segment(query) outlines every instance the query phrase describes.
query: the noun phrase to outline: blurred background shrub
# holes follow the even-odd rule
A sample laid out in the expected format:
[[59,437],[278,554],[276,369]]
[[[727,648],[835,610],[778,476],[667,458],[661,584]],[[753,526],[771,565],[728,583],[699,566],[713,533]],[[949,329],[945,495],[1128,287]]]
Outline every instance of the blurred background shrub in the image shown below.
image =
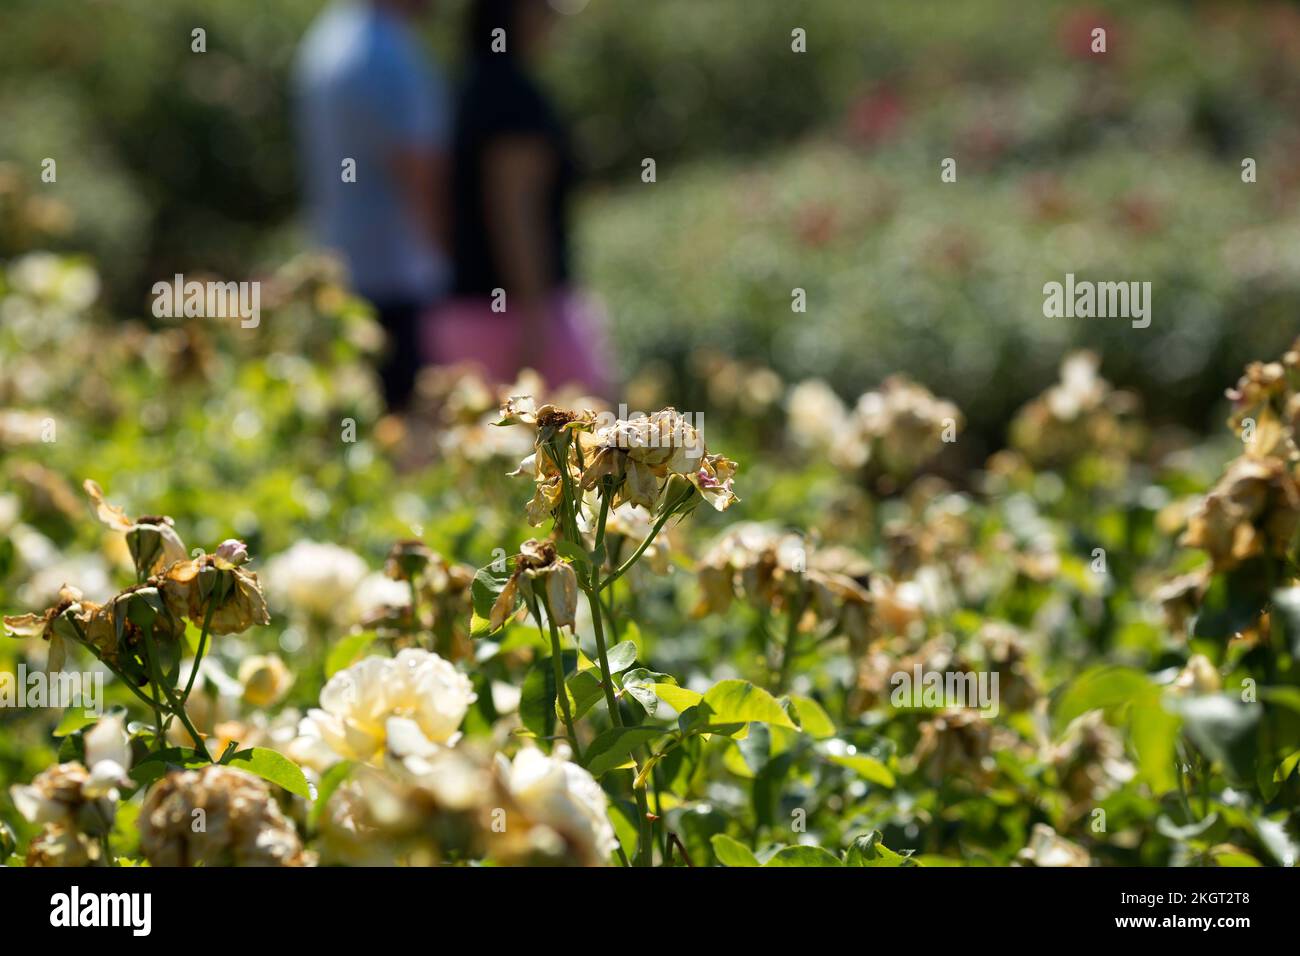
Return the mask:
[[[769,364],[788,377],[823,376],[850,399],[900,369],[963,405],[975,435],[995,444],[1011,411],[1053,378],[1062,351],[1076,343],[1100,349],[1110,379],[1141,390],[1154,416],[1202,428],[1218,412],[1222,386],[1248,358],[1273,354],[1294,335],[1300,290],[1295,116],[1300,115],[1300,11],[1293,3],[1079,2],[786,0],[593,0],[561,25],[551,80],[573,119],[590,177],[579,224],[584,275],[611,308],[624,378],[659,368],[673,401],[702,407],[688,357],[706,345]],[[44,248],[89,252],[100,264],[109,304],[120,314],[142,315],[149,285],[178,271],[239,275],[270,269],[301,247],[287,83],[294,48],[322,0],[118,0],[6,0],[0,58],[0,256]],[[1041,286],[1072,272],[1082,278],[1152,282],[1153,326],[1133,332],[1123,320],[1044,319]],[[427,27],[451,73],[463,3],[442,0]],[[58,160],[58,188],[39,182],[42,158]],[[1247,155],[1258,162],[1259,183],[1242,184],[1239,165]],[[1092,27],[1108,29],[1108,54],[1090,54]],[[958,160],[958,183],[939,183],[942,158]],[[658,183],[641,183],[641,159],[657,159]],[[791,289],[807,290],[808,313],[791,313]],[[808,53],[791,52],[790,30],[807,30]],[[193,28],[207,30],[207,54],[190,52]]]

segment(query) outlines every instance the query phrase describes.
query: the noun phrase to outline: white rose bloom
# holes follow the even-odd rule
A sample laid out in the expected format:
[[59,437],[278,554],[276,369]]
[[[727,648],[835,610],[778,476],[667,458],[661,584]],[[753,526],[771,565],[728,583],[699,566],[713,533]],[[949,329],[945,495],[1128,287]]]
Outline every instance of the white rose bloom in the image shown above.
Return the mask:
[[454,745],[459,736],[458,727],[476,697],[471,682],[448,661],[426,650],[404,649],[394,658],[371,656],[332,676],[320,693],[321,708],[311,710],[300,728],[304,738],[319,738],[337,758],[375,763],[387,753],[397,758],[426,758],[442,747]]
[[534,747],[521,750],[511,763],[498,754],[499,769],[506,786],[524,813],[537,823],[549,827],[579,847],[581,857],[604,862],[616,849],[618,841],[607,813],[608,803],[604,791],[589,772],[567,759],[567,748],[559,745],[553,757]]
[[296,543],[286,551],[269,559],[262,574],[264,588],[272,604],[282,611],[306,612],[318,617],[337,619],[342,616],[350,616],[355,592],[369,572],[365,560],[350,550],[331,544],[304,540]]

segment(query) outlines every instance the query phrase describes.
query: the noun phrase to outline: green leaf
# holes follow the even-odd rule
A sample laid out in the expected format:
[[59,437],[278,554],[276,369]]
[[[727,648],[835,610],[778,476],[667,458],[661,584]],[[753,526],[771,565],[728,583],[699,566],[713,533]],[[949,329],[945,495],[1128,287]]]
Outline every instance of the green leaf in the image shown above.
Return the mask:
[[760,863],[751,850],[735,839],[725,834],[719,833],[711,836],[711,844],[715,855],[719,862],[728,867],[759,867]]
[[1255,781],[1256,745],[1256,728],[1260,715],[1260,708],[1241,702],[1228,693],[1185,698],[1178,705],[1189,737],[1206,756],[1222,765],[1229,780],[1237,785]]
[[1106,665],[1086,671],[1069,684],[1057,699],[1054,711],[1054,723],[1058,736],[1078,716],[1095,709],[1111,709],[1128,703],[1151,692],[1154,685],[1146,674],[1131,668]]
[[847,852],[845,865],[852,867],[899,867],[913,865],[909,857],[891,850],[884,845],[882,834],[878,831],[874,830],[856,838]]
[[356,765],[354,761],[340,761],[329,768],[323,775],[314,800],[308,814],[308,828],[313,831],[318,830],[320,818],[331,796],[352,772]]
[[525,727],[538,737],[554,736],[557,717],[557,692],[551,659],[547,657],[535,660],[526,674],[522,688],[519,709],[520,718]]
[[817,846],[787,846],[776,853],[763,865],[767,867],[840,867],[844,865],[840,859],[825,849]]
[[570,560],[570,562],[576,565],[581,577],[588,574],[591,563],[591,559],[588,553],[570,541],[560,541],[556,543],[556,553]]
[[307,779],[298,765],[283,755],[273,750],[256,747],[235,753],[225,765],[246,771],[278,785],[293,794],[309,799],[311,795]]
[[611,800],[607,815],[614,828],[616,836],[626,856],[634,857],[639,839],[639,832],[636,820],[637,816],[637,807],[628,800]]
[[[493,632],[490,621],[492,608],[513,574],[509,567],[510,562],[501,562],[500,571],[491,565],[480,568],[474,576],[471,587],[472,608],[471,621],[471,636],[475,638],[486,636]],[[507,615],[507,622],[522,603],[522,589],[518,589],[511,615]]]
[[655,690],[655,684],[662,682],[672,684],[674,679],[669,675],[650,671],[645,668],[636,668],[626,672],[622,679],[623,690],[640,704],[647,714],[652,716],[656,714],[660,700]]
[[882,761],[865,754],[853,752],[843,741],[833,740],[828,743],[826,756],[831,762],[849,769],[865,780],[889,788],[895,787],[896,777]]
[[84,728],[96,722],[99,718],[95,714],[87,715],[83,707],[68,707],[64,711],[59,723],[53,732],[54,737],[64,737],[76,731]]
[[732,679],[722,681],[712,687],[704,696],[701,706],[708,706],[710,724],[747,723],[756,721],[797,730],[799,729],[777,700],[771,694],[747,681]]
[[651,727],[614,727],[606,730],[599,734],[585,752],[586,769],[594,776],[599,777],[611,770],[622,766],[628,761],[633,750],[637,747],[663,734],[662,729]]
[[835,736],[836,728],[833,722],[821,705],[811,698],[799,696],[790,696],[790,701],[795,711],[794,715],[803,731],[816,739],[822,739]]
[[1275,686],[1259,688],[1258,695],[1260,699],[1272,704],[1300,713],[1300,688],[1295,687]]
[[658,682],[652,685],[654,691],[657,696],[680,714],[700,703],[703,699],[703,695],[689,689],[672,684]]
[[633,665],[636,661],[638,652],[636,644],[629,640],[621,642],[608,650],[607,659],[611,674],[620,673]]
[[84,762],[85,754],[83,732],[79,730],[70,733],[62,739],[57,751],[57,758],[60,763],[74,762]]
[[327,679],[335,674],[360,660],[372,643],[378,638],[373,631],[364,631],[343,637],[330,648],[325,663],[325,675]]
[[582,669],[567,677],[566,684],[574,721],[578,720],[602,699],[603,693],[599,672],[591,669]]
[[1280,761],[1275,769],[1274,776],[1274,782],[1281,784],[1286,781],[1300,764],[1300,750],[1296,750]]
[[1153,691],[1135,700],[1129,716],[1129,734],[1138,763],[1139,777],[1147,783],[1155,794],[1162,795],[1177,787],[1176,744],[1182,719],[1165,708],[1161,694]]
[[172,769],[197,769],[208,765],[211,761],[205,758],[194,749],[178,747],[169,747],[146,756],[130,769],[128,776],[139,785],[146,786],[161,778]]

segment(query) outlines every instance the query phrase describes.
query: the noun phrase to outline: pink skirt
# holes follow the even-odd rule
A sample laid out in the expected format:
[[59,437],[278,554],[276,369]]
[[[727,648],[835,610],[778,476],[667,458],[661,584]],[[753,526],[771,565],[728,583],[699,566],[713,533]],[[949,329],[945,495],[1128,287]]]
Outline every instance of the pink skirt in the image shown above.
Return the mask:
[[[478,365],[489,380],[507,385],[517,379],[521,331],[514,315],[508,312],[493,312],[489,298],[453,298],[431,309],[422,320],[421,341],[425,362],[441,365],[468,363]],[[597,302],[566,289],[554,294],[539,341],[526,363],[542,375],[549,388],[575,384],[597,396],[606,396],[611,384],[605,333],[605,315]]]

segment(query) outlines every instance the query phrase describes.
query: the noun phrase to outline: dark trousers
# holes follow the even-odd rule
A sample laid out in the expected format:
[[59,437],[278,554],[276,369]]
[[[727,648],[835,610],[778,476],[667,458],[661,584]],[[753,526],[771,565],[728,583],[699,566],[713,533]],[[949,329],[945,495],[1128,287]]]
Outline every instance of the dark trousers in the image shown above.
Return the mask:
[[423,306],[410,301],[376,303],[379,321],[387,333],[388,343],[379,367],[386,403],[390,412],[404,410],[411,399],[417,374],[421,366],[418,325]]

